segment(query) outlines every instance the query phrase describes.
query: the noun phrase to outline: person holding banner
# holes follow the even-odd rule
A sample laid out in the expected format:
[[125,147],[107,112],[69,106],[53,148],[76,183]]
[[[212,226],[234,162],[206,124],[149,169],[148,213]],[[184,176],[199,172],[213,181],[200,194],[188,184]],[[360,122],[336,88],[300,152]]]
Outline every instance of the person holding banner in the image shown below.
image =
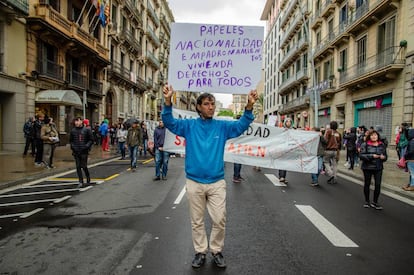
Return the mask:
[[[174,92],[172,86],[165,85],[163,89],[164,105],[162,112],[162,119],[166,128],[173,133],[186,139],[186,155],[185,164],[187,197],[189,202],[192,231],[192,241],[196,253],[191,266],[197,269],[204,264],[208,250],[212,253],[215,264],[223,269],[226,265],[222,252],[224,245],[226,217],[226,183],[224,179],[224,162],[223,158],[226,140],[240,136],[254,120],[253,106],[258,97],[256,90],[249,91],[248,100],[244,113],[238,121],[217,120],[213,118],[216,108],[214,95],[207,93],[203,93],[197,98],[196,109],[199,115],[198,119],[175,119],[172,114],[172,97]],[[212,228],[209,243],[208,243],[204,220],[206,207],[212,221]]]
[[[286,170],[279,170],[278,174],[279,176],[279,182],[287,184],[288,182],[286,178],[287,172]],[[283,127],[287,129],[292,129],[293,125],[292,124],[292,119],[288,117],[284,120],[283,125]]]

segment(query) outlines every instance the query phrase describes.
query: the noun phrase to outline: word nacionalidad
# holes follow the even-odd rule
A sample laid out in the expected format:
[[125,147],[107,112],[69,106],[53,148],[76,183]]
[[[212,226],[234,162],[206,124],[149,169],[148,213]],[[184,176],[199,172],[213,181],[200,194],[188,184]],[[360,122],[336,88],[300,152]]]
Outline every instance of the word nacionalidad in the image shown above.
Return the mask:
[[258,39],[241,38],[237,39],[227,39],[209,40],[211,39],[188,41],[179,41],[176,46],[174,50],[180,50],[193,51],[197,49],[214,48],[244,48],[248,47],[253,49],[262,47],[263,41]]

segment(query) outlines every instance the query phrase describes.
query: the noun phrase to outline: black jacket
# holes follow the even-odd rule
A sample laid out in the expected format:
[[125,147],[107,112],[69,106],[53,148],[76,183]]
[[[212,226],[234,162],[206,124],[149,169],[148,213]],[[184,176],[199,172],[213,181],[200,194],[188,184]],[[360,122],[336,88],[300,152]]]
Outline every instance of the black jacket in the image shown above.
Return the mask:
[[93,135],[91,129],[84,127],[76,127],[71,130],[69,139],[71,148],[73,152],[73,154],[88,154],[88,153],[90,149],[93,144]]
[[406,160],[414,160],[414,129],[409,129],[407,133],[408,143],[407,150],[406,148],[405,156],[404,156]]
[[[367,142],[365,142],[361,145],[360,158],[362,162],[361,169],[364,170],[383,170],[383,164],[387,159],[387,155],[385,143],[379,142],[378,146],[374,146],[370,141]],[[385,157],[384,161],[379,158],[373,158],[374,153],[375,154],[379,155],[383,154]]]

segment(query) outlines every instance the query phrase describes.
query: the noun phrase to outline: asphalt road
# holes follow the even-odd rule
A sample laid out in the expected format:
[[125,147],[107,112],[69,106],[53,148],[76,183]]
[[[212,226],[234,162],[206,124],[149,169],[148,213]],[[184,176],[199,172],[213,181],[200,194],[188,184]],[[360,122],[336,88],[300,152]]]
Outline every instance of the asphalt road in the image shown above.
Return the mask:
[[[184,182],[183,159],[172,157],[167,181],[152,181],[154,174],[153,162],[141,163],[136,173],[127,170],[128,161],[113,161],[91,168],[92,177],[96,183],[80,190],[75,187],[76,175],[72,173],[45,181],[39,180],[32,185],[21,186],[0,195],[0,213],[4,218],[0,218],[0,274],[342,274],[413,274],[411,265],[414,221],[413,206],[382,194],[380,201],[384,207],[383,211],[363,208],[362,186],[341,178],[336,185],[321,184],[318,188],[309,186],[310,175],[288,172],[289,186],[280,186],[275,176],[278,171],[266,169],[256,173],[251,167],[243,166],[242,175],[246,180],[239,185],[231,182],[233,164],[226,164],[227,195],[227,225],[224,255],[228,266],[223,270],[215,267],[209,254],[207,263],[199,269],[194,270],[191,266],[193,251],[187,200],[183,192]],[[29,200],[39,203],[6,205]],[[42,191],[52,191],[67,189],[54,193]]]

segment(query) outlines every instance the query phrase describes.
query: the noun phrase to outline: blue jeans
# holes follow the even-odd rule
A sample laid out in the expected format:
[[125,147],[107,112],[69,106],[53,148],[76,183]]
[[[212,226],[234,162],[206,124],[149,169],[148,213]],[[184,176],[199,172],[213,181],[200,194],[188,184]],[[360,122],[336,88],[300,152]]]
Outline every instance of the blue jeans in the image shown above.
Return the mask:
[[[169,157],[170,153],[165,151],[160,151],[157,147],[155,150],[155,160],[156,166],[155,175],[156,177],[160,177],[161,172],[162,174],[162,176],[165,177],[167,176],[168,166]],[[162,169],[162,173],[161,171]]]
[[126,155],[125,150],[125,142],[118,142],[119,148],[119,150],[121,154],[122,158],[125,158],[125,153]]
[[317,156],[318,162],[318,169],[317,173],[312,173],[311,175],[312,181],[313,183],[317,183],[318,182],[318,178],[320,174],[321,170],[322,172],[323,162],[323,156]]
[[234,163],[234,173],[233,178],[237,179],[240,178],[240,173],[242,165],[238,163]]
[[136,168],[137,166],[137,157],[138,147],[137,145],[135,146],[129,146],[129,150],[131,162],[131,168]]
[[409,186],[412,187],[414,187],[414,162],[410,161],[407,161],[407,168],[410,174]]

